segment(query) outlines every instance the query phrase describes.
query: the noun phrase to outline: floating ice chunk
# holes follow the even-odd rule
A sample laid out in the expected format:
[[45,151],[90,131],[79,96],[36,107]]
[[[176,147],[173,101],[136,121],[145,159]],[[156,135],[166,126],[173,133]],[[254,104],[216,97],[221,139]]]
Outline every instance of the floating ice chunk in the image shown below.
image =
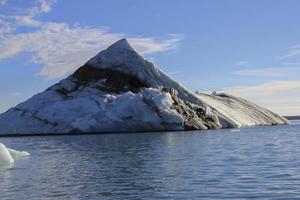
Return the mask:
[[12,157],[15,158],[21,157],[30,156],[30,153],[29,153],[25,151],[18,151],[13,149],[7,148]]
[[14,164],[14,160],[9,151],[6,147],[6,146],[1,143],[0,144],[0,168],[1,168],[5,167],[4,168],[12,166]]
[[20,157],[28,156],[31,154],[25,151],[18,151],[13,149],[7,148],[4,144],[0,143],[0,168],[9,168],[13,166],[14,164],[14,159]]

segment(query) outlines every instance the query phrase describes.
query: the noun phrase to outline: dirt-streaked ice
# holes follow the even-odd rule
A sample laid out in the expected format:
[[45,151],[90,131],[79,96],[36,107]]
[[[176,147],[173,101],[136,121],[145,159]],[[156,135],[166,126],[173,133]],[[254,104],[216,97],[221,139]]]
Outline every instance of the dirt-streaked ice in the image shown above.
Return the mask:
[[163,72],[156,66],[139,55],[124,38],[117,42],[91,59],[71,75],[65,79],[0,115],[0,134],[70,133],[75,132],[85,133],[90,132],[115,132],[138,131],[191,130],[233,127],[237,128],[245,126],[287,124],[287,120],[265,109],[240,98],[227,95],[198,95],[186,88]]

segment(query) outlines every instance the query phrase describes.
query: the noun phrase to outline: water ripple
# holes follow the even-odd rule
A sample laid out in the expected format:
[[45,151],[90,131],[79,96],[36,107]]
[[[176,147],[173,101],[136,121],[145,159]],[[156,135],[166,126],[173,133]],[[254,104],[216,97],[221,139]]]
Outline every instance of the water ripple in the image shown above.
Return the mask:
[[0,138],[1,142],[11,147],[28,151],[33,155],[27,159],[20,159],[15,164],[15,168],[10,170],[0,170],[0,200],[17,199],[139,199],[277,199],[297,199],[300,195],[300,125],[293,124],[286,126],[277,126],[240,129],[238,133],[225,130],[186,132],[115,134],[101,135],[46,137]]

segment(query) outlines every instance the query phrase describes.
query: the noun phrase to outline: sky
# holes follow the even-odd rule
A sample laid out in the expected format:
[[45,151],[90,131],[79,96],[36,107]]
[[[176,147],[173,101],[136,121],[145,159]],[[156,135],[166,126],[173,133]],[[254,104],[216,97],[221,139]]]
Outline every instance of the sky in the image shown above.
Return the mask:
[[296,0],[275,1],[271,0],[186,0],[167,0],[163,1],[155,0],[100,0],[0,0],[0,112],[3,112],[57,82],[71,73],[100,51],[121,38],[127,38],[134,48],[145,57],[154,63],[171,76],[193,91],[208,92],[225,92],[245,98],[282,115],[300,115],[300,1]]

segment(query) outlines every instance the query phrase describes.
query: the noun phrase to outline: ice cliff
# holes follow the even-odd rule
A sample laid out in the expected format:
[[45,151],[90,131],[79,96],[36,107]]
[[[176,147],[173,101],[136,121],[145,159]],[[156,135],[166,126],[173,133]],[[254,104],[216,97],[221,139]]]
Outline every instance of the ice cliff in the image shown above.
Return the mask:
[[0,115],[0,134],[71,133],[100,132],[156,131],[179,130],[191,130],[225,128],[231,127],[233,128],[260,125],[267,125],[286,124],[288,120],[243,99],[224,94],[215,94],[211,95],[201,94],[196,94],[186,88],[163,72],[156,66],[139,55],[126,40],[121,39],[91,59],[67,78],[52,86],[43,92],[37,94],[26,101],[12,108]]

